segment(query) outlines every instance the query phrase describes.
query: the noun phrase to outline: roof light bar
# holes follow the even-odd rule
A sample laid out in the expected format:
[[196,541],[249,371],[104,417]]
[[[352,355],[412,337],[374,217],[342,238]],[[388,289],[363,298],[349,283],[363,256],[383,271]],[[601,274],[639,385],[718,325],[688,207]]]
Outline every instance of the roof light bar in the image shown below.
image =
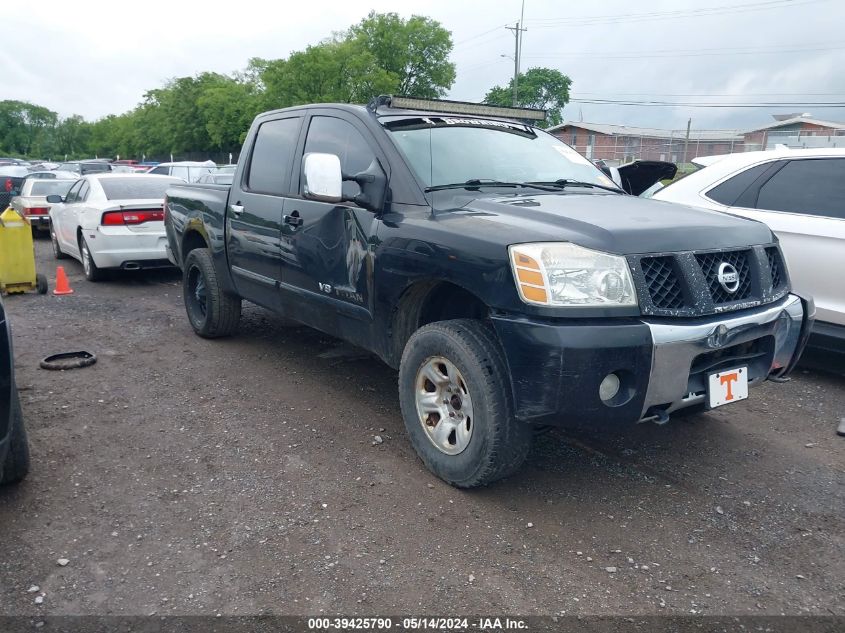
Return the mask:
[[376,105],[387,105],[392,108],[446,113],[484,116],[541,121],[546,119],[546,111],[542,109],[493,106],[483,104],[446,100],[433,100],[402,96],[377,97]]

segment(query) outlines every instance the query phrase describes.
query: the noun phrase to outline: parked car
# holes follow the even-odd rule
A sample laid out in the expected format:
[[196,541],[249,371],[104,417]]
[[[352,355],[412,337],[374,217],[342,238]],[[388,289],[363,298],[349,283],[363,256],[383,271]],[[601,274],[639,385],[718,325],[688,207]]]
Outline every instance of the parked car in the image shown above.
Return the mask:
[[600,170],[613,180],[615,184],[631,195],[649,197],[644,193],[655,191],[663,186],[661,181],[673,179],[677,172],[677,167],[674,163],[663,161],[638,160],[619,166],[614,166],[601,159],[592,161]]
[[210,172],[202,175],[196,182],[200,184],[214,184],[231,185],[233,180],[233,172],[225,171],[227,172],[216,171],[218,172]]
[[56,194],[64,197],[76,180],[75,178],[65,179],[53,179],[33,178],[31,173],[23,181],[19,195],[12,198],[11,206],[29,222],[34,231],[39,230],[48,231],[50,226],[49,213],[51,206],[46,199],[48,195]]
[[19,482],[28,474],[30,461],[28,441],[15,380],[13,348],[10,325],[4,307],[2,298],[0,295],[0,484],[10,484]]
[[0,166],[0,214],[9,206],[11,199],[19,193],[22,183],[29,173],[26,167],[17,165]]
[[162,163],[153,168],[147,173],[154,174],[174,176],[191,183],[196,182],[205,174],[215,172],[217,169],[216,164],[211,161],[200,162],[188,161],[179,161],[181,162]]
[[434,474],[459,488],[482,485],[509,474],[523,464],[537,425],[580,423],[609,428],[645,421],[667,422],[674,411],[689,407],[717,407],[746,398],[749,387],[788,373],[797,361],[812,323],[813,303],[793,295],[774,235],[764,224],[724,214],[647,201],[624,193],[582,155],[545,131],[503,117],[514,110],[383,96],[366,107],[330,104],[297,107],[260,114],[250,128],[232,187],[180,184],[168,189],[164,210],[170,258],[183,269],[183,293],[188,321],[198,335],[211,338],[234,333],[244,298],[372,352],[399,372],[399,400],[410,442]]
[[27,180],[33,179],[52,180],[58,179],[69,180],[75,180],[79,178],[78,174],[74,172],[57,170],[41,170],[29,172],[25,178]]
[[163,199],[167,187],[182,181],[169,177],[143,174],[93,174],[84,176],[71,187],[66,196],[50,195],[46,200],[53,205],[50,211],[52,245],[57,260],[68,255],[82,262],[86,278],[91,281],[101,280],[108,269],[137,269],[170,266],[165,250],[166,240],[163,223]]
[[61,163],[58,168],[59,170],[75,172],[77,177],[94,173],[103,173],[111,171],[111,165],[107,161],[101,160],[89,160],[85,161],[74,161]]
[[704,159],[701,164],[708,165],[654,194],[653,198],[727,212],[766,223],[778,236],[795,289],[799,294],[813,296],[818,314],[810,344],[831,351],[845,353],[845,285],[842,274],[845,269],[845,149],[822,149],[792,150],[784,149],[742,153]]

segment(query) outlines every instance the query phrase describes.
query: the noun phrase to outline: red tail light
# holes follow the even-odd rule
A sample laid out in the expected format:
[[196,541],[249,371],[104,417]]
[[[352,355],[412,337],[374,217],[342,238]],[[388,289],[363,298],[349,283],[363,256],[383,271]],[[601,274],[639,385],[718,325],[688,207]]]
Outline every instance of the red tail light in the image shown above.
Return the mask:
[[48,207],[24,207],[22,210],[24,216],[33,215],[46,215],[50,212]]
[[103,214],[101,224],[104,226],[113,226],[136,225],[153,221],[164,221],[164,212],[160,209],[154,210],[111,211]]

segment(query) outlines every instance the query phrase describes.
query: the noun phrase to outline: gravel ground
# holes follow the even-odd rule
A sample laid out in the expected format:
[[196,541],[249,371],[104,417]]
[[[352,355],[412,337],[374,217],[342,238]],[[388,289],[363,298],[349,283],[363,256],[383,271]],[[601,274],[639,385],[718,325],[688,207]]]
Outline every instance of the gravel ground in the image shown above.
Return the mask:
[[[553,431],[541,436],[521,473],[489,488],[466,492],[448,487],[426,471],[407,442],[399,412],[395,373],[379,362],[311,329],[288,325],[264,310],[246,304],[238,336],[209,342],[193,335],[183,311],[179,275],[169,272],[122,274],[98,285],[84,281],[79,264],[64,262],[76,293],[66,297],[27,295],[7,298],[15,338],[18,379],[34,457],[31,475],[21,486],[0,490],[0,614],[433,614],[481,613],[556,614],[845,614],[845,440],[834,433],[845,412],[845,378],[812,370],[799,371],[788,384],[765,383],[746,401],[710,413],[621,430]],[[66,372],[41,371],[37,361],[48,354],[81,348],[99,355],[94,367]],[[38,267],[55,275],[48,240],[37,241]]]

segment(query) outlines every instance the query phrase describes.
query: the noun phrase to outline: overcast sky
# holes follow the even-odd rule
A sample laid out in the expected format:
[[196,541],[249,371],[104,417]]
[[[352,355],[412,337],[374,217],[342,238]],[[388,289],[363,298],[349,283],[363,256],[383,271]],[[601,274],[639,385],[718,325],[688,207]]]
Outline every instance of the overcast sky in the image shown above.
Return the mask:
[[[521,0],[486,1],[312,0],[306,2],[202,1],[195,2],[90,0],[77,3],[41,1],[3,12],[3,44],[0,48],[0,99],[20,99],[46,106],[64,116],[76,113],[89,119],[133,109],[146,90],[162,85],[167,79],[207,71],[227,73],[242,69],[250,57],[281,58],[364,18],[370,10],[426,15],[440,21],[453,35],[457,80],[449,96],[459,100],[480,101],[489,87],[507,82],[513,73],[513,62],[514,36],[503,26],[519,19]],[[526,0],[522,67],[550,66],[572,77],[572,98],[700,103],[845,102],[845,2],[835,0],[655,0],[645,3],[627,0]],[[680,129],[691,116],[694,128],[742,128],[770,122],[773,113],[807,111],[818,118],[845,121],[845,108],[801,107],[730,108],[644,107],[571,102],[564,111],[565,119]]]

